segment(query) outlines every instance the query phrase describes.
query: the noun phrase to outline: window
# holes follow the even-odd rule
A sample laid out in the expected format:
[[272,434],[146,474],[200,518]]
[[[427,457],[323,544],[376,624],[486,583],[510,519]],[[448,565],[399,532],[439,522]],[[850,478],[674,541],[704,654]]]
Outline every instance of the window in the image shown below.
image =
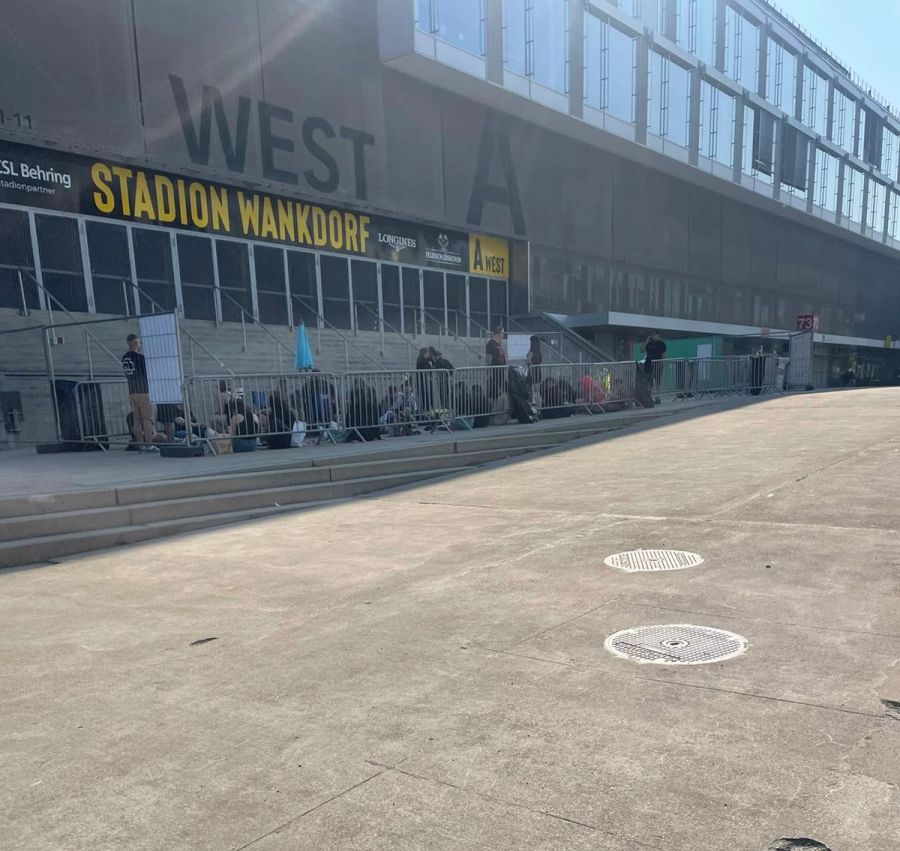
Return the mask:
[[688,15],[688,50],[708,65],[715,66],[716,62],[716,45],[715,41],[717,13],[717,0],[689,0]]
[[683,44],[684,40],[682,7],[686,0],[659,0],[658,32],[666,38],[678,44]]
[[255,273],[257,292],[257,300],[260,322],[284,325],[288,324],[287,301],[285,284],[284,249],[262,246],[254,246],[254,255]]
[[426,270],[423,275],[425,320],[425,334],[438,334],[444,323],[444,272]]
[[893,180],[898,179],[898,167],[900,165],[900,137],[895,132],[885,125],[883,128],[883,134],[881,156],[880,171],[889,177]]
[[352,329],[349,296],[349,274],[347,259],[322,255],[320,261],[321,265],[322,289],[325,320],[333,326],[340,329]]
[[421,296],[419,276],[419,270],[406,267],[402,267],[403,329],[406,334],[416,335],[421,329]]
[[249,249],[248,244],[227,240],[216,240],[216,248],[223,321],[240,322],[244,311],[249,316],[253,316],[250,270]]
[[854,107],[855,112],[854,119],[854,131],[853,148],[852,153],[861,158],[865,141],[867,113],[866,110],[860,107]]
[[96,313],[119,315],[134,315],[134,291],[131,285],[131,275],[128,248],[127,230],[124,226],[112,225],[99,222],[87,221],[86,226]]
[[447,273],[446,278],[446,285],[449,331],[457,335],[466,335],[466,283],[465,276]]
[[[503,27],[504,61],[505,67],[516,73],[524,76],[528,73],[526,59],[526,34],[527,28],[526,19],[528,15],[526,8],[530,5],[524,0],[503,0]],[[590,14],[587,21],[592,20]]]
[[840,89],[834,88],[832,141],[846,150],[851,151],[850,130],[854,107],[853,102]]
[[354,306],[358,330],[379,331],[378,295],[377,267],[375,262],[352,259],[351,266]]
[[890,211],[888,225],[888,236],[892,239],[898,239],[900,232],[898,232],[898,219],[900,219],[900,195],[896,192],[890,191]]
[[861,115],[865,115],[864,128],[860,140],[861,152],[860,157],[867,163],[876,167],[881,165],[884,126],[880,118],[863,107],[860,111]]
[[725,73],[754,93],[758,90],[759,46],[759,27],[744,17],[731,6],[726,6],[725,33]]
[[648,96],[648,129],[650,133],[667,139],[683,147],[687,147],[689,129],[690,71],[686,69],[654,50],[650,54]]
[[318,288],[316,279],[315,256],[311,253],[292,250],[287,250],[289,284],[294,325],[298,325],[302,322],[310,326],[318,324]]
[[783,189],[789,194],[805,196],[808,180],[808,164],[809,142],[806,136],[791,125],[785,123],[782,128],[781,167],[780,177]]
[[797,58],[780,43],[772,39],[768,39],[767,46],[767,64],[766,99],[775,106],[792,116],[795,112],[797,63]]
[[837,198],[839,171],[839,162],[838,158],[821,149],[816,150],[816,193],[814,201],[817,205],[833,213],[837,211]]
[[561,93],[568,92],[569,58],[568,42],[569,26],[569,0],[504,0],[504,64],[512,71],[530,77],[536,82]]
[[39,252],[43,271],[44,286],[50,296],[51,306],[55,309],[61,305],[71,311],[87,312],[87,302],[76,219],[56,216],[37,215],[36,220]]
[[635,39],[603,20],[587,14],[585,32],[585,103],[593,108],[603,110],[624,121],[632,123],[634,119],[634,90],[636,54]]
[[485,15],[484,0],[415,0],[414,10],[417,29],[429,33],[454,46],[479,56],[484,56],[485,32]]
[[173,264],[170,237],[167,232],[133,227],[132,232],[137,280],[140,289],[139,296],[141,313],[166,312],[173,311],[176,307],[176,301]]
[[804,70],[802,115],[805,125],[820,135],[826,135],[827,127],[828,81],[811,67],[807,65]]
[[774,142],[775,120],[771,113],[748,106],[744,113],[744,144],[742,160],[742,169],[744,173],[769,184],[773,183],[774,165]]
[[499,326],[508,327],[507,290],[507,281],[489,280],[489,286],[490,308],[490,320],[489,327],[491,328]]
[[394,332],[401,332],[400,271],[400,267],[394,265],[382,264],[382,290],[383,318],[387,329]]
[[469,280],[469,294],[470,316],[474,324],[471,333],[477,336],[481,329],[487,329],[489,324],[487,296],[487,279],[472,276]]
[[845,168],[844,179],[844,191],[842,215],[851,221],[861,224],[862,220],[863,188],[864,174],[857,169],[849,165]]
[[701,85],[700,130],[700,154],[727,166],[731,166],[733,161],[735,108],[735,98],[707,82],[703,81]]
[[178,234],[177,245],[182,292],[184,314],[187,319],[216,320],[215,298],[215,283],[211,240],[205,237]]
[[884,207],[887,189],[885,185],[870,179],[867,210],[867,226],[879,236],[884,232]]
[[30,309],[38,309],[40,305],[37,286],[33,279],[34,271],[34,263],[28,219],[26,213],[0,208],[0,307],[21,309],[21,295],[19,285],[19,270],[22,269],[22,283],[25,293],[26,306]]

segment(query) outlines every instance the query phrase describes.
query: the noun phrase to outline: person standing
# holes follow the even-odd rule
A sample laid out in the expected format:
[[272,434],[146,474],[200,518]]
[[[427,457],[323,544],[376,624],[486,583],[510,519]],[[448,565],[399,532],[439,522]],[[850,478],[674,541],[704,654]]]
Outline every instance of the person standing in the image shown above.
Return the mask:
[[141,352],[141,342],[138,334],[130,333],[126,339],[128,350],[122,357],[123,368],[128,384],[129,400],[132,416],[132,435],[135,442],[144,451],[154,451],[152,444],[154,429],[154,412],[150,399],[145,357]]
[[657,331],[652,331],[644,343],[641,347],[641,351],[645,353],[644,368],[648,377],[648,381],[651,387],[655,386],[658,382],[659,378],[659,369],[653,365],[662,361],[666,355],[667,349],[666,345]]
[[506,390],[506,370],[499,367],[507,367],[507,354],[503,343],[504,337],[504,330],[500,325],[493,329],[492,336],[486,344],[486,359],[488,366],[493,368],[488,370],[487,393],[489,399],[494,406],[498,405],[497,401]]

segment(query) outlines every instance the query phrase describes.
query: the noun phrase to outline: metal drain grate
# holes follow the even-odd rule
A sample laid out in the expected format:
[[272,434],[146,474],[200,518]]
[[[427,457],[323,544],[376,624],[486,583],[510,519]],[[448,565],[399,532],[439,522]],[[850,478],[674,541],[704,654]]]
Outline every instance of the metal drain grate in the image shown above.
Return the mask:
[[676,570],[698,566],[703,563],[703,558],[695,553],[676,550],[640,549],[632,551],[622,552],[607,557],[603,562],[608,566],[628,572]]
[[693,665],[722,661],[741,655],[748,646],[746,639],[728,631],[707,627],[683,624],[668,624],[631,628],[620,631],[608,637],[604,645],[611,653],[637,662],[676,665]]
[[769,846],[768,851],[830,851],[825,845],[814,840],[803,838],[785,838],[777,841]]

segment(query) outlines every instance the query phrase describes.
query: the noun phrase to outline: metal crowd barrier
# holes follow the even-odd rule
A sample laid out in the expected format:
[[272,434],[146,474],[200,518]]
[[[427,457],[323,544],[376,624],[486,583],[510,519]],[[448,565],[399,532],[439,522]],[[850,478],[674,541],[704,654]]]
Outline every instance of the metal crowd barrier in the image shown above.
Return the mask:
[[[73,383],[71,397],[57,392],[57,407],[62,441],[105,444],[119,442],[127,442],[132,439],[129,423],[130,406],[127,381],[120,379],[98,379]],[[67,403],[67,399],[74,403],[74,407]]]
[[381,371],[355,371],[341,375],[342,408],[345,414],[343,425],[349,433],[349,439],[360,438],[366,440],[376,437],[384,430],[390,436],[400,436],[414,433],[420,428],[430,429],[449,428],[454,406],[451,379],[454,372],[447,370],[385,370]]
[[186,384],[191,418],[221,436],[229,434],[229,422],[237,415],[253,418],[252,427],[239,428],[244,437],[251,433],[274,442],[278,439],[287,444],[295,421],[305,423],[307,433],[325,434],[337,429],[347,416],[343,406],[342,377],[333,373],[315,372],[297,372],[289,374],[230,375],[226,377],[200,377],[189,379]]
[[[202,438],[229,435],[229,423],[237,412],[252,418],[251,432],[273,446],[289,446],[294,420],[305,423],[306,432],[333,441],[407,435],[423,430],[475,428],[507,421],[510,407],[509,391],[510,367],[481,366],[446,370],[375,370],[342,373],[304,372],[195,377],[186,381],[187,401],[195,433]],[[579,413],[600,413],[629,407],[634,403],[636,374],[644,366],[631,361],[615,363],[559,364],[519,367],[532,401],[544,420]],[[777,359],[773,356],[665,360],[654,363],[650,373],[654,396],[679,397],[774,392],[777,374]],[[104,443],[131,439],[127,419],[130,409],[126,381],[113,379],[73,383],[74,412],[64,416],[63,439]],[[157,420],[161,426],[184,414],[184,405],[157,406]]]

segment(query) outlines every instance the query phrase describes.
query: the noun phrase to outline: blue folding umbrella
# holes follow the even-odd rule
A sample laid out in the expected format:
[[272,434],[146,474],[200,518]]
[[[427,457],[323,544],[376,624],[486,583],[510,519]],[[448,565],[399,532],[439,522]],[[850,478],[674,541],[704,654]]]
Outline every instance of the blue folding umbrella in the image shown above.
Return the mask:
[[308,370],[313,368],[313,357],[306,330],[305,324],[301,323],[297,329],[295,352],[295,368],[298,370]]

